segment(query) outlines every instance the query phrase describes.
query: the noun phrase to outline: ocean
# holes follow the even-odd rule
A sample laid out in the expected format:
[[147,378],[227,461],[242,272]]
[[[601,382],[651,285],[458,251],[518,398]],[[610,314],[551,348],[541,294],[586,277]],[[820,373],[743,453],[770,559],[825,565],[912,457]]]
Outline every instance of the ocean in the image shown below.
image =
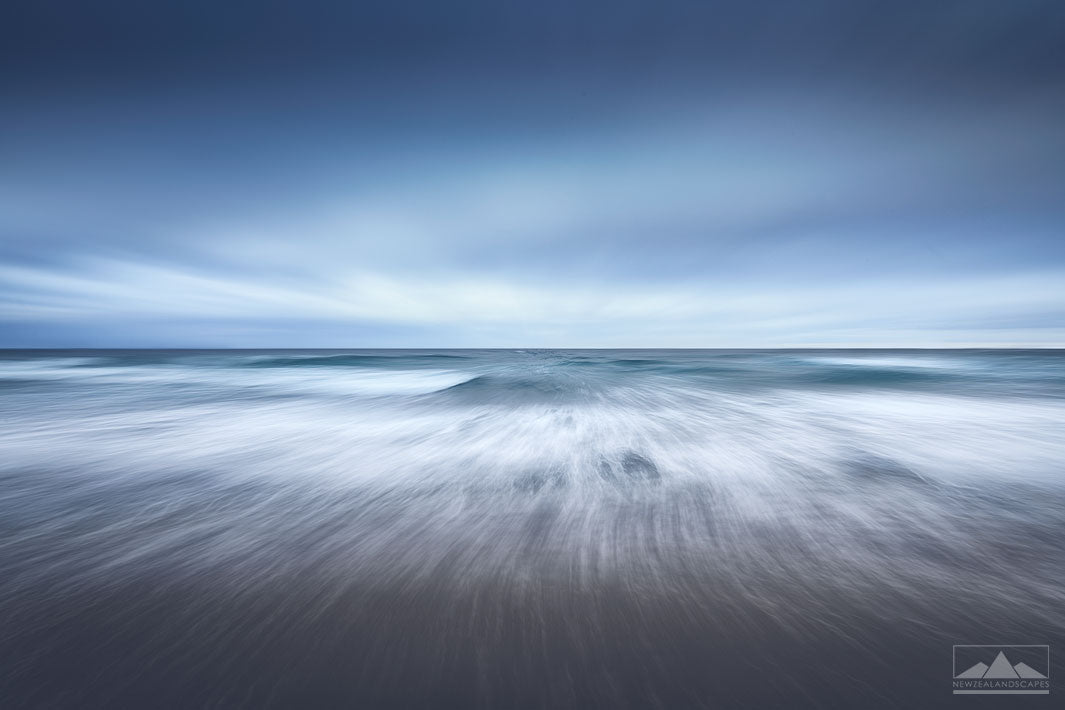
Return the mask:
[[[117,351],[0,351],[0,706],[7,708],[860,708],[1005,707],[1010,699],[952,696],[952,647],[969,644],[1047,644],[1058,675],[1065,657],[1065,350],[395,350]],[[1052,707],[1063,688],[1024,699],[1025,707]]]

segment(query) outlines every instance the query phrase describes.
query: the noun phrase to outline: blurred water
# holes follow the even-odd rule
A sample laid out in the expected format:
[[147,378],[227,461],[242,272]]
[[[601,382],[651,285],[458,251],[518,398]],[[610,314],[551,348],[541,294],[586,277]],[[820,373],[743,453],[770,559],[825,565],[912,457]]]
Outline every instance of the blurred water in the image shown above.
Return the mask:
[[384,351],[8,351],[0,355],[0,686],[5,707],[847,707],[939,707],[949,702],[952,644],[1065,642],[1065,352],[1044,351]]

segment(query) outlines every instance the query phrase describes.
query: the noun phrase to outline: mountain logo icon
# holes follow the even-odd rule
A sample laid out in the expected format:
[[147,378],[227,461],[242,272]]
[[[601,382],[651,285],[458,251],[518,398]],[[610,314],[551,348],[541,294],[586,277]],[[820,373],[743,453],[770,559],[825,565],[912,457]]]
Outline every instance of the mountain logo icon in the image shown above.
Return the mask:
[[1022,661],[1012,666],[1003,651],[999,652],[990,666],[981,661],[954,677],[961,679],[974,678],[999,679],[1022,678],[1045,679],[1047,675],[1040,673]]
[[1050,684],[1049,646],[1042,645],[992,646],[964,645],[954,647],[954,694],[1049,694]]

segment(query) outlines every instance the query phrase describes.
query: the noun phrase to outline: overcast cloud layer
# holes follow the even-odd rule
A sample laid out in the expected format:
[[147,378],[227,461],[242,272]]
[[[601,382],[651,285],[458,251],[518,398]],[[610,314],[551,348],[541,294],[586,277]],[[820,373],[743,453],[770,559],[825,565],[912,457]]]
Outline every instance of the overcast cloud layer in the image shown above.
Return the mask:
[[1065,4],[1055,0],[920,2],[385,2],[28,2],[0,19],[0,347],[464,347],[703,347],[1065,345]]

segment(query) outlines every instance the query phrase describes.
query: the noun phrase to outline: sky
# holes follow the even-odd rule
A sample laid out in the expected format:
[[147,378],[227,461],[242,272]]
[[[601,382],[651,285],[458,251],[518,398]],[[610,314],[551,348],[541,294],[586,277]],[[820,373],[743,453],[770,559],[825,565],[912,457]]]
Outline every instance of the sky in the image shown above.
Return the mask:
[[45,0],[4,4],[0,12],[0,347],[837,347],[1065,346],[1065,4],[1059,0],[566,1],[544,0],[244,1]]

